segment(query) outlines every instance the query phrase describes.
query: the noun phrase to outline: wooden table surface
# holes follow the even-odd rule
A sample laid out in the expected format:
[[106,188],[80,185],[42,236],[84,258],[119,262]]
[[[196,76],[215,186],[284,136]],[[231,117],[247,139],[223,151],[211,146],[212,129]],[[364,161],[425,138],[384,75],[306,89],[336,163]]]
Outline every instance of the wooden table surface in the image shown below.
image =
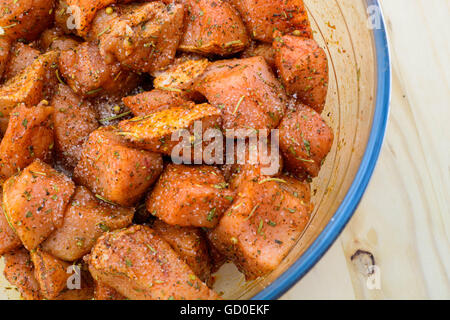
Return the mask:
[[[373,177],[360,205],[351,221],[333,246],[322,259],[297,285],[284,295],[283,299],[450,299],[450,248],[449,244],[450,222],[450,16],[450,0],[380,0],[384,13],[389,34],[393,68],[393,87],[390,117],[384,145]],[[373,261],[376,266],[369,271],[363,266]]]

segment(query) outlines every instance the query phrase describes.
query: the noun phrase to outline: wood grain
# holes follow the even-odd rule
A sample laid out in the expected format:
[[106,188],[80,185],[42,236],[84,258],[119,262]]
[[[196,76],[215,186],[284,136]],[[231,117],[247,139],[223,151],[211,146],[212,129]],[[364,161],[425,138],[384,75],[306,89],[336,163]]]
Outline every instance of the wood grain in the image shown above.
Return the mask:
[[[450,299],[450,247],[449,243],[450,221],[450,47],[450,0],[381,0],[389,33],[393,67],[393,92],[390,118],[385,141],[378,164],[367,191],[354,217],[333,247],[310,273],[282,298],[289,299]],[[377,266],[369,270],[365,267],[373,263]]]

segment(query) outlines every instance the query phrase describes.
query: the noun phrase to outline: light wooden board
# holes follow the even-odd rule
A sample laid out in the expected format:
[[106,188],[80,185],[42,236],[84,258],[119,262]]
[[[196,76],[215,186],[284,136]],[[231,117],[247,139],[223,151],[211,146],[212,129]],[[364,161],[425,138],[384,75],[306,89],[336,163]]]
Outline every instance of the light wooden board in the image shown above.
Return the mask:
[[[389,33],[393,67],[393,92],[390,117],[386,137],[379,161],[367,191],[354,217],[333,247],[307,276],[285,295],[285,299],[450,299],[450,247],[449,243],[450,223],[450,14],[450,0],[381,0]],[[368,272],[363,263],[370,262],[372,253],[376,266]],[[359,249],[367,252],[352,258]]]

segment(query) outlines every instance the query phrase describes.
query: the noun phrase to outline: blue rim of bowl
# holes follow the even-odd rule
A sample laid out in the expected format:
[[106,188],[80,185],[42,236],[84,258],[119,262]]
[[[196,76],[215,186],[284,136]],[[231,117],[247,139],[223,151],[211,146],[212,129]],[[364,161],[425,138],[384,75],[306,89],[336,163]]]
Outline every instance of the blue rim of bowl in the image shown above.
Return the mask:
[[[391,93],[391,71],[390,56],[387,35],[385,27],[384,17],[381,12],[381,29],[373,29],[377,66],[377,83],[376,102],[371,132],[365,152],[358,171],[352,184],[344,199],[331,220],[317,238],[305,252],[292,266],[273,282],[252,298],[254,300],[262,300],[277,299],[295,284],[315,265],[331,246],[343,230],[353,215],[367,187],[376,165],[384,138],[388,118]],[[366,0],[367,4],[377,6],[381,10],[378,0]]]

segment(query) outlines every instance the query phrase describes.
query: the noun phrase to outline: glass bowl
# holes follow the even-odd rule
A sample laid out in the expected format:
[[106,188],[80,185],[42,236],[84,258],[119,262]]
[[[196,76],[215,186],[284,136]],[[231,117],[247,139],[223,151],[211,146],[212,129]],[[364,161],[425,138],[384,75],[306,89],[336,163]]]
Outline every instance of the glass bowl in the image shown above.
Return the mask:
[[[379,4],[377,0],[305,0],[316,39],[328,54],[330,71],[329,89],[326,108],[323,113],[325,120],[333,127],[335,134],[335,141],[318,178],[314,179],[312,187],[315,208],[309,225],[295,246],[277,269],[265,277],[251,282],[245,282],[243,277],[231,263],[221,268],[216,277],[215,289],[223,294],[224,299],[276,299],[289,289],[312,268],[334,242],[353,214],[366,188],[375,166],[383,140],[388,114],[390,94],[390,61],[386,34]],[[0,259],[0,299],[19,299],[19,295],[3,277],[3,267]]]
[[333,147],[324,164],[319,176],[312,183],[314,209],[310,223],[296,245],[275,271],[265,277],[251,282],[245,282],[243,276],[231,265],[224,266],[217,275],[216,290],[224,292],[224,299],[275,299],[279,297],[295,284],[312,268],[331,246],[352,216],[368,184],[378,158],[385,132],[389,109],[391,81],[390,59],[386,32],[380,6],[377,0],[304,0],[317,41],[326,51],[329,59],[330,81],[326,107],[322,115],[335,132],[335,139]]

